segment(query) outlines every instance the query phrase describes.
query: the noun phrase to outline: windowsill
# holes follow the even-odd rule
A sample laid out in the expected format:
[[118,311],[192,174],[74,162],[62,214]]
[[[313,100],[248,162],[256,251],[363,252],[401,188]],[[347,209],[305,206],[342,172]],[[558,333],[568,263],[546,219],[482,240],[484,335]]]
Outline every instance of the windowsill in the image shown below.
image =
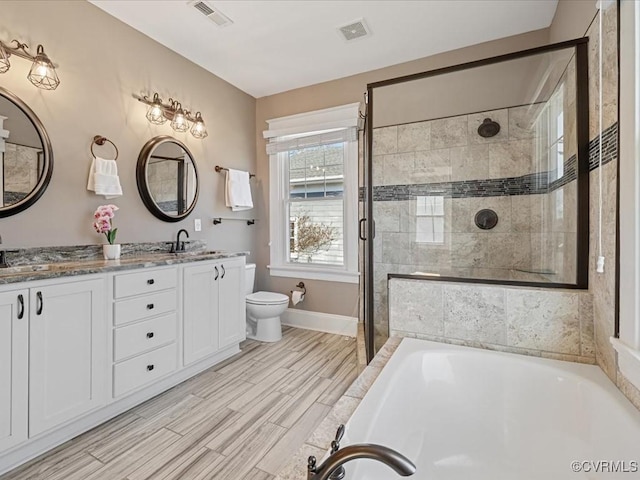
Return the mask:
[[315,268],[302,265],[300,266],[277,266],[269,265],[270,276],[297,278],[335,282],[350,283],[359,283],[359,273],[327,268]]
[[611,337],[610,341],[614,348],[618,354],[618,367],[621,372],[636,388],[640,389],[640,351],[637,350],[629,346],[617,338]]

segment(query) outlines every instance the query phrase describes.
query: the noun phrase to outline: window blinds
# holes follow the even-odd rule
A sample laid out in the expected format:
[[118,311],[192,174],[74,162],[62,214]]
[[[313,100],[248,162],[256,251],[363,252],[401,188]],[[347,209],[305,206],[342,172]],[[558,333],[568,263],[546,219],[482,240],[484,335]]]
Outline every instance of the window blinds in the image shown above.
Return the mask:
[[275,137],[270,139],[269,143],[267,143],[266,150],[269,155],[296,150],[324,145],[358,140],[358,132],[357,127],[349,127],[347,128],[318,132],[314,132],[308,135],[292,137]]

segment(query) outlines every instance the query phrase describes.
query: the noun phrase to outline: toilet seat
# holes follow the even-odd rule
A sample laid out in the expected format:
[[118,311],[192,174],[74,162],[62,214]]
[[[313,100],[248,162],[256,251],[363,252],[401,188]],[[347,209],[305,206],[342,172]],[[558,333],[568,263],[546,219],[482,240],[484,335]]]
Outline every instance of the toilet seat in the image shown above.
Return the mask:
[[246,302],[253,305],[277,305],[284,304],[289,302],[289,297],[285,295],[277,293],[260,291],[250,294],[246,296]]

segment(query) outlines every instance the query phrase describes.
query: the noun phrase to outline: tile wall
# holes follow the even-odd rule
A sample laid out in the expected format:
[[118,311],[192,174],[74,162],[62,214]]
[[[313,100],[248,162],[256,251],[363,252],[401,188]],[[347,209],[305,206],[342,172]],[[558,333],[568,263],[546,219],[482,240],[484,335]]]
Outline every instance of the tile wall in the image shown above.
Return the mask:
[[390,332],[391,336],[405,336],[544,357],[586,363],[595,363],[592,296],[587,291],[571,290],[556,290],[552,291],[541,289],[392,278],[389,282],[389,312]]

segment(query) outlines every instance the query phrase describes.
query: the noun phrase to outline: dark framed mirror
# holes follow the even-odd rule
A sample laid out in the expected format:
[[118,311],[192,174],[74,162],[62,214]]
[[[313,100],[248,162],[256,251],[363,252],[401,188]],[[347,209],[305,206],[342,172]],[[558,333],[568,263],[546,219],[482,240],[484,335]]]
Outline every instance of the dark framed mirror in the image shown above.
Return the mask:
[[53,169],[53,153],[50,140],[42,123],[32,110],[21,100],[13,94],[0,86],[0,217],[7,217],[18,213],[30,207],[42,196],[50,181]]
[[137,164],[136,175],[138,190],[145,205],[152,214],[163,221],[172,222],[180,221],[188,216],[196,205],[199,191],[198,173],[195,161],[192,154],[184,144],[178,140],[169,136],[158,136],[146,143],[140,153]]

